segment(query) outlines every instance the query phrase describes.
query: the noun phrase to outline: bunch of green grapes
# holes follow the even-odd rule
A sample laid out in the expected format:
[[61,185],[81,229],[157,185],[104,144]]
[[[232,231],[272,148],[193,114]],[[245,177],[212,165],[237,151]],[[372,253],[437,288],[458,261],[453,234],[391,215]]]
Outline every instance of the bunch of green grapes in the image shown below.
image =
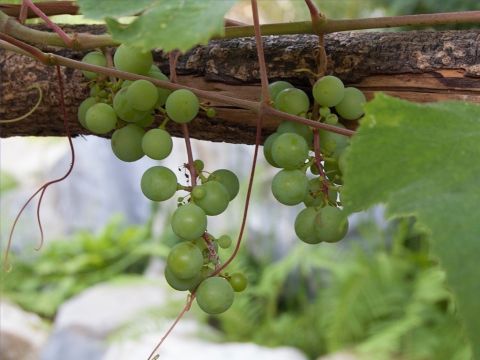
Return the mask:
[[[140,186],[143,193],[149,200],[161,202],[171,199],[179,191],[187,191],[187,195],[179,197],[178,206],[171,219],[171,226],[179,241],[172,249],[168,256],[165,271],[165,277],[169,285],[177,290],[195,292],[198,305],[208,314],[218,314],[227,310],[233,304],[234,292],[242,292],[247,287],[247,278],[241,273],[230,274],[218,271],[221,266],[218,254],[218,248],[228,249],[233,241],[227,234],[216,238],[207,232],[207,217],[221,215],[239,192],[239,180],[231,170],[219,169],[210,173],[204,171],[204,163],[197,159],[193,164],[199,184],[192,180],[192,186],[179,184],[175,173],[165,166],[157,165],[146,170],[141,179]],[[111,145],[113,152],[121,161],[132,162],[140,159],[145,155],[156,160],[163,160],[171,154],[173,144],[171,136],[165,129],[166,122],[171,120],[181,124],[189,123],[197,116],[201,107],[198,99],[194,93],[184,89],[173,91],[158,87],[146,80],[126,81],[111,81],[92,72],[83,72],[90,81],[90,97],[84,100],[78,109],[78,121],[86,128],[95,134],[104,134],[112,132]],[[116,51],[114,57],[114,66],[120,70],[152,77],[156,79],[169,80],[153,62],[152,54],[141,52],[121,44]],[[82,61],[91,64],[106,66],[107,61],[101,52],[95,51],[86,55]],[[162,116],[165,120],[161,126],[151,129],[156,114]],[[214,108],[204,109],[209,117],[215,116]]]
[[[287,121],[280,124],[275,132],[264,141],[264,156],[269,164],[281,169],[272,179],[272,193],[280,203],[290,206],[304,203],[305,207],[297,216],[295,222],[295,231],[300,240],[310,244],[325,242],[337,242],[345,236],[348,229],[348,220],[342,210],[340,196],[344,166],[345,151],[348,146],[348,137],[319,129],[318,136],[321,159],[316,159],[314,151],[314,135],[312,129],[306,125]],[[272,82],[268,87],[274,107],[284,112],[316,120],[344,128],[338,121],[339,116],[345,120],[355,120],[363,115],[363,106],[366,100],[362,92],[352,87],[345,88],[343,82],[335,76],[325,76],[318,80],[312,88],[312,95],[319,108],[317,114],[313,114],[308,94],[285,81]]]

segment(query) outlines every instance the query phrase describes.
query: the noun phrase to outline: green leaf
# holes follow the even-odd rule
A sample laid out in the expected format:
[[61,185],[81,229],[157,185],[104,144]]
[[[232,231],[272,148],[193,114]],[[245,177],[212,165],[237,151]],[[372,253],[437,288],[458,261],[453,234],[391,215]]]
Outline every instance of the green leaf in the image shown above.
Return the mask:
[[107,16],[112,17],[117,17],[133,15],[143,11],[159,2],[160,1],[144,0],[93,0],[78,0],[81,12],[85,17],[93,19],[102,19]]
[[[155,48],[161,49],[167,52],[177,49],[183,52],[199,44],[205,44],[213,35],[222,35],[224,31],[224,16],[237,0],[169,0],[143,1],[93,0],[81,0],[80,4],[81,10],[87,17],[98,18],[105,18],[109,30],[114,40],[139,48],[146,51]],[[129,24],[124,24],[115,19],[115,17],[134,14],[139,12],[143,13]]]
[[478,261],[480,248],[480,106],[461,102],[450,102],[420,105],[393,98],[380,94],[366,106],[366,113],[346,155],[346,164],[342,202],[349,213],[367,208],[378,203],[386,203],[388,217],[415,216],[429,234],[434,254],[438,257],[447,274],[447,281],[454,293],[476,356],[480,358],[480,268]]

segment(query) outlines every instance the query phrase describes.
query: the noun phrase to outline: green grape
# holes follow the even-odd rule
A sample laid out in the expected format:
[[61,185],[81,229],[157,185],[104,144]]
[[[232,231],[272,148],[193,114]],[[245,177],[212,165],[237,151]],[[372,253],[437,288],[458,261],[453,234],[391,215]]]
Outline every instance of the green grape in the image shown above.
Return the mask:
[[264,158],[265,156],[266,161],[271,165],[278,168],[281,167],[277,164],[276,164],[272,157],[271,151],[273,143],[278,137],[279,135],[278,133],[274,133],[267,137],[267,138],[264,143],[263,148]]
[[317,214],[317,210],[313,207],[307,207],[300,212],[297,216],[295,220],[294,226],[295,232],[299,239],[306,243],[311,244],[316,244],[322,241],[316,236],[315,225],[315,221]]
[[226,249],[230,247],[232,243],[232,240],[230,236],[226,235],[221,235],[217,240],[218,244],[221,248]]
[[186,240],[193,240],[203,235],[206,230],[207,224],[207,218],[205,212],[198,206],[190,202],[189,204],[183,205],[177,208],[172,217],[171,225],[174,233],[179,237]]
[[317,213],[314,226],[316,237],[319,241],[330,242],[330,243],[337,242],[345,237],[348,230],[348,219],[342,211],[336,207],[331,206],[327,206],[320,209]]
[[342,174],[340,171],[339,167],[338,162],[335,158],[331,160],[326,160],[324,163],[324,170],[326,175],[330,181],[335,183],[338,184],[342,184]]
[[86,113],[88,109],[92,106],[96,104],[96,99],[93,97],[87,97],[79,106],[77,112],[77,116],[80,123],[84,128],[87,128],[86,121]]
[[122,88],[130,86],[133,82],[133,80],[123,80],[121,87]]
[[141,179],[141,188],[144,195],[149,199],[155,201],[164,201],[172,197],[177,192],[177,179],[174,173],[169,169],[163,166],[153,166],[145,171]]
[[197,115],[199,110],[199,101],[195,94],[189,90],[184,89],[180,89],[173,92],[169,95],[166,101],[165,107],[167,114],[169,118],[178,123],[187,123],[194,119]]
[[304,199],[303,200],[304,204],[308,207],[320,207],[325,205],[324,196],[322,191],[323,187],[323,181],[319,177],[308,180],[308,190]]
[[331,111],[329,107],[320,107],[319,110],[319,114],[322,118],[326,118],[327,116],[331,114]]
[[193,164],[195,169],[197,172],[198,173],[202,172],[204,168],[204,162],[202,160],[198,159],[196,160],[194,160]]
[[248,281],[244,274],[240,273],[233,273],[228,280],[231,286],[235,292],[241,292],[245,290],[247,286],[248,282]]
[[284,81],[277,81],[269,84],[268,88],[271,100],[275,102],[276,96],[277,98],[278,93],[285,89],[289,88],[293,88],[294,86],[288,82]]
[[116,94],[113,100],[113,107],[118,117],[123,120],[127,122],[132,122],[134,123],[142,121],[148,114],[148,112],[136,110],[132,107],[128,100],[127,96],[127,92],[129,87],[125,87],[120,89]]
[[279,92],[275,99],[275,108],[279,110],[290,114],[297,115],[306,114],[310,106],[310,102],[308,97],[306,93],[300,89],[292,88],[288,88]]
[[214,118],[216,115],[216,110],[213,108],[208,108],[206,111],[206,116],[209,118]]
[[200,271],[194,276],[192,278],[182,279],[174,275],[167,265],[164,271],[165,278],[168,284],[174,289],[180,291],[193,290],[203,279],[202,273]]
[[349,120],[355,120],[361,117],[364,113],[363,107],[366,102],[365,95],[361,91],[353,87],[349,87],[345,89],[345,94],[342,100],[335,108],[338,114],[343,118]]
[[233,200],[239,192],[239,181],[237,176],[231,171],[227,169],[219,169],[210,174],[207,180],[213,180],[217,181],[223,185],[229,194],[229,201]]
[[338,160],[338,167],[342,176],[345,172],[346,166],[346,156],[347,152],[345,151],[344,151],[339,155]]
[[204,198],[206,194],[206,189],[201,186],[195,186],[192,190],[191,195],[193,198],[198,200]]
[[115,67],[119,70],[143,75],[147,75],[153,63],[153,59],[152,55],[150,51],[146,52],[142,52],[138,49],[122,44],[117,48],[113,58]]
[[147,131],[143,137],[141,146],[145,154],[149,157],[156,160],[160,160],[164,159],[171,153],[173,145],[172,139],[169,133],[163,129],[158,128]]
[[278,126],[277,131],[278,134],[289,133],[295,133],[303,137],[306,141],[309,146],[313,145],[313,132],[311,128],[309,126],[302,124],[290,121],[284,121]]
[[[201,198],[194,198],[195,204],[204,210],[206,214],[211,216],[218,215],[224,212],[228,206],[229,200],[229,193],[227,189],[219,182],[210,180],[197,187],[205,189],[205,195]],[[191,196],[194,196],[193,192]]]
[[294,133],[285,133],[279,135],[274,141],[271,148],[271,152],[274,162],[284,169],[293,169],[298,168],[304,164],[309,152],[309,148],[307,143],[303,137]]
[[149,81],[141,79],[134,81],[131,85],[127,87],[126,96],[127,100],[132,107],[136,110],[141,111],[147,111],[153,109],[158,99],[158,95],[157,88]]
[[329,75],[323,77],[316,81],[313,87],[312,92],[313,96],[317,103],[324,107],[331,107],[335,106],[341,102],[344,96],[345,90],[343,82],[338,78],[334,76]]
[[325,119],[324,123],[332,125],[337,125],[338,123],[338,116],[335,114],[329,114]]
[[[155,106],[157,108],[164,106],[168,97],[172,92],[172,90],[160,87],[157,87],[157,91],[158,99]],[[169,81],[169,79],[156,65],[152,65],[147,75],[156,79],[165,81]]]
[[90,97],[96,97],[99,93],[101,90],[101,89],[98,84],[93,84],[95,85],[91,86],[89,94],[90,94]]
[[167,266],[174,276],[181,279],[190,279],[199,274],[203,266],[203,257],[199,248],[195,245],[189,242],[183,242],[174,246],[171,250],[167,258]]
[[137,125],[143,127],[143,128],[148,127],[152,125],[154,121],[154,115],[151,113],[146,113],[144,117],[140,120],[136,122]]
[[143,135],[144,137],[145,131],[141,128],[134,124],[129,124],[117,130],[113,133],[111,140],[111,146],[112,150],[116,157],[123,161],[127,162],[131,162],[136,161],[143,157],[144,153],[141,146]]
[[308,190],[308,179],[305,174],[305,173],[299,170],[282,170],[275,175],[272,181],[272,192],[275,198],[281,203],[285,205],[295,205],[301,203],[304,199]]
[[[87,54],[83,57],[82,62],[93,65],[102,66],[104,67],[107,66],[107,61],[103,53],[99,51],[94,51]],[[97,78],[98,74],[94,72],[88,71],[82,71],[83,75],[88,79],[92,79]]]
[[316,163],[314,163],[310,166],[310,170],[313,175],[319,175],[319,171],[317,166]]
[[213,315],[222,313],[229,309],[233,303],[234,299],[234,290],[228,281],[222,277],[209,277],[201,282],[196,291],[196,297],[197,303],[202,310],[207,313]]
[[[329,157],[339,158],[338,157],[348,145],[348,137],[339,134],[324,130],[319,130],[319,135],[320,149],[323,154]],[[346,128],[342,125],[338,123],[337,127],[342,128]]]
[[111,131],[115,128],[117,122],[117,118],[114,109],[110,105],[103,103],[98,103],[93,105],[86,111],[85,120],[88,129],[94,133],[99,134],[105,134]]

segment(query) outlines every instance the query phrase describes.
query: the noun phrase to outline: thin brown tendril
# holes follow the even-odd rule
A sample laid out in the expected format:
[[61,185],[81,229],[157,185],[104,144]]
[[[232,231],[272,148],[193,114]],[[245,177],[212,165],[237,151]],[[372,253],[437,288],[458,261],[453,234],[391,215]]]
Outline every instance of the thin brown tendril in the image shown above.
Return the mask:
[[39,96],[37,102],[30,111],[29,111],[25,114],[13,119],[1,119],[0,122],[1,124],[14,123],[22,120],[26,118],[32,114],[38,107],[41,103],[43,98],[43,93],[41,88],[39,84],[35,84],[27,88],[27,90],[33,89],[37,89],[38,91]]

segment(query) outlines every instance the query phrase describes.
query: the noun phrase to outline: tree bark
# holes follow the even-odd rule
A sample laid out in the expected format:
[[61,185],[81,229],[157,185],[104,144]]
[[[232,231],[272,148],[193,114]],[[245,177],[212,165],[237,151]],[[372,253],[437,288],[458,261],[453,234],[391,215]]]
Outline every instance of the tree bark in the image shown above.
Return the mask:
[[[358,87],[371,99],[374,92],[379,91],[410,100],[423,102],[446,100],[460,100],[480,103],[480,30],[462,31],[356,32],[338,33],[326,36],[325,43],[328,59],[328,72],[339,77],[347,84]],[[37,101],[38,92],[26,89],[34,83],[40,84],[45,96],[38,109],[26,119],[16,123],[0,125],[0,136],[64,136],[63,121],[60,115],[55,68],[46,66],[30,58],[0,49],[0,119],[13,119],[29,111]],[[179,58],[177,69],[179,83],[232,96],[258,101],[260,94],[258,65],[253,37],[240,39],[211,41],[208,45],[197,47]],[[272,36],[264,38],[265,52],[270,80],[286,80],[308,91],[313,80],[306,70],[316,72],[319,48],[318,39],[315,35],[299,35],[295,36]],[[192,137],[206,140],[248,144],[254,142],[256,115],[248,111],[231,107],[224,104],[210,103],[217,109],[217,116],[214,120],[201,116],[190,124]],[[79,70],[63,69],[66,88],[65,100],[72,135],[88,134],[87,130],[80,127],[76,119],[76,113],[79,103],[88,96],[88,83]],[[65,26],[68,32],[103,33],[103,26]],[[49,48],[45,50],[76,59],[81,59],[84,53],[76,51]],[[168,60],[158,50],[154,55],[156,63],[168,73]],[[267,119],[264,124],[264,135],[271,133],[279,121]],[[168,127],[173,136],[181,136],[181,129],[173,124]]]

